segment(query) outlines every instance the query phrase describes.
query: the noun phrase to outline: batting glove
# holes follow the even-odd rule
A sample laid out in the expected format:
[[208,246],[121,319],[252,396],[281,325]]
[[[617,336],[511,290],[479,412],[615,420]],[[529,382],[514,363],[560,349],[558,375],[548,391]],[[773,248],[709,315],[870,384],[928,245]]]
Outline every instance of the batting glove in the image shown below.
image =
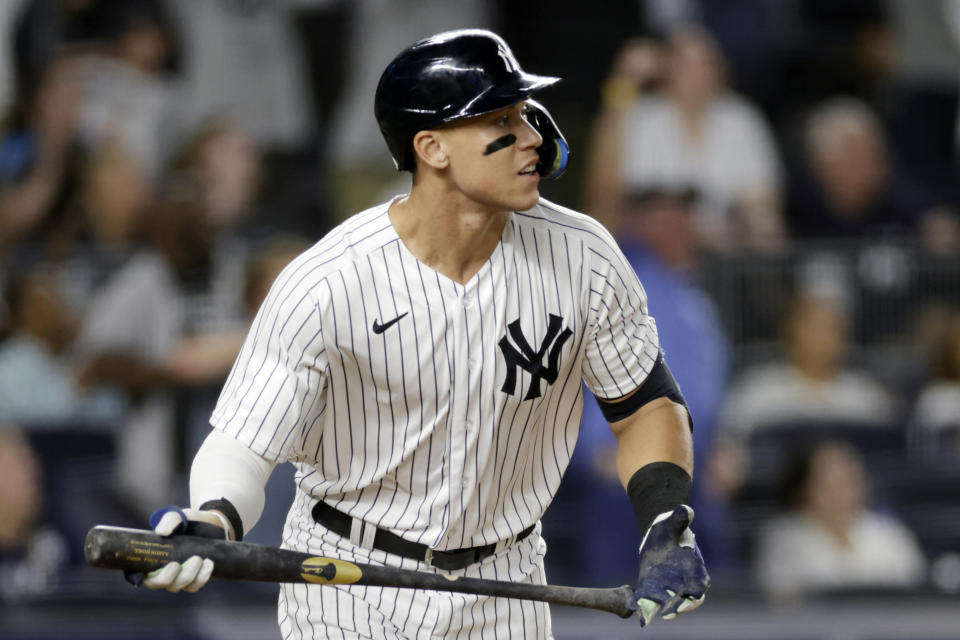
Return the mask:
[[[229,539],[231,528],[226,518],[217,511],[192,509],[169,506],[154,512],[149,519],[155,533],[165,536],[187,534],[220,539]],[[213,572],[214,564],[212,560],[198,556],[192,556],[183,562],[170,562],[163,567],[146,574],[126,574],[127,580],[137,586],[141,584],[151,589],[164,589],[171,592],[187,591],[192,593],[197,591],[207,584]]]
[[695,514],[689,506],[680,505],[672,511],[660,514],[649,528],[641,543],[639,550],[640,563],[638,583],[633,595],[632,603],[640,619],[641,626],[645,626],[654,620],[658,613],[664,620],[672,620],[677,614],[695,609],[703,603],[710,581],[702,556],[696,544],[694,535],[689,526]]

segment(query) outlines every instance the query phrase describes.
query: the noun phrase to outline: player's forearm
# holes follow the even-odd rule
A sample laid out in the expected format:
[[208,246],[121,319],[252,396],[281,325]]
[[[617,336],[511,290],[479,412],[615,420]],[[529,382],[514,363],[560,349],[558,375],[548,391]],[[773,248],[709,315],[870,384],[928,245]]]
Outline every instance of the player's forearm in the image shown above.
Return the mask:
[[689,504],[693,465],[692,442],[687,411],[684,406],[665,397],[658,397],[642,406],[627,418],[611,425],[618,439],[617,464],[618,473],[630,499],[640,530],[646,533],[656,518],[673,511],[679,506]]
[[634,473],[648,464],[656,462],[669,462],[679,466],[692,476],[693,470],[693,446],[686,407],[661,396],[651,401],[623,420],[610,424],[618,440],[617,459],[617,472],[625,488]]
[[213,430],[196,453],[191,470],[190,481],[191,507],[199,509],[204,503],[224,499],[230,502],[236,510],[242,522],[242,531],[247,532],[255,525],[263,511],[265,496],[264,488],[275,463],[260,456],[238,441],[218,430]]

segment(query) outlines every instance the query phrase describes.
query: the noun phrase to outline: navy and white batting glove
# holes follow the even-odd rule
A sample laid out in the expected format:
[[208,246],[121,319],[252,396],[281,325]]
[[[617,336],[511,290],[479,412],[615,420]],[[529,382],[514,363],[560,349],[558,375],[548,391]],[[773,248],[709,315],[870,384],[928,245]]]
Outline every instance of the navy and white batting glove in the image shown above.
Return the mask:
[[639,551],[640,563],[638,583],[633,595],[632,603],[643,627],[652,622],[658,614],[665,620],[672,620],[677,614],[695,609],[703,603],[710,581],[702,556],[696,544],[695,537],[689,526],[695,514],[689,506],[680,505],[672,511],[660,514],[649,528],[641,543]]
[[[156,534],[167,536],[187,534],[220,539],[230,539],[232,530],[227,519],[217,511],[192,509],[169,506],[153,512],[150,518],[150,524]],[[146,574],[134,573],[125,573],[126,579],[136,586],[142,585],[151,589],[164,589],[171,592],[187,591],[196,592],[208,583],[215,567],[212,560],[198,556],[192,556],[183,562],[170,562],[163,567]]]

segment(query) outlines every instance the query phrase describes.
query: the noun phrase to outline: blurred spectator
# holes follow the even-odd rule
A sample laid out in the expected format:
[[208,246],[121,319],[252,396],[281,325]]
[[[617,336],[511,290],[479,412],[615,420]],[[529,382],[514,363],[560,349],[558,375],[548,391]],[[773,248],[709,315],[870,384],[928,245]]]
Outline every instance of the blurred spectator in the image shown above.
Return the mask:
[[[661,34],[691,22],[701,25],[715,37],[729,63],[729,81],[735,90],[746,95],[763,109],[779,134],[814,104],[836,94],[854,95],[877,108],[883,108],[890,102],[900,50],[899,23],[904,12],[922,13],[936,2],[914,2],[910,0],[804,0],[800,2],[784,2],[780,0],[644,0],[644,13],[650,28]],[[927,47],[945,66],[943,51],[926,42]]]
[[104,26],[104,45],[101,52],[85,56],[77,61],[76,70],[82,93],[79,122],[79,134],[85,147],[91,149],[107,144],[117,145],[136,158],[152,179],[156,178],[171,150],[169,146],[175,126],[174,109],[180,109],[167,75],[173,68],[176,55],[174,38],[162,3],[158,0],[132,0],[106,2],[101,0],[98,15]]
[[292,17],[295,3],[258,0],[239,2],[196,2],[192,0],[171,0],[167,3],[184,51],[182,81],[177,100],[179,131],[193,131],[211,114],[226,115],[259,144],[270,150],[297,149],[311,136],[312,128],[302,49],[293,30]]
[[204,216],[217,233],[232,234],[252,217],[259,203],[258,198],[263,181],[263,159],[259,147],[249,135],[224,116],[210,116],[195,129],[182,146],[174,158],[173,169],[176,173],[185,174],[196,181],[205,211]]
[[811,239],[862,238],[866,236],[919,237],[927,248],[937,253],[948,254],[960,248],[960,229],[955,212],[900,173],[891,157],[882,124],[868,105],[853,98],[836,98],[821,104],[811,112],[806,126],[805,137],[806,166],[794,174],[790,184],[787,209],[791,231],[798,238]]
[[10,335],[0,343],[0,421],[9,421],[31,428],[61,427],[69,424],[112,426],[120,421],[124,407],[117,397],[108,393],[82,394],[76,386],[73,374],[63,356],[75,333],[75,317],[60,296],[58,277],[54,269],[40,265],[10,276],[7,285],[6,298],[11,318]]
[[177,326],[173,348],[168,352],[163,366],[165,373],[173,382],[183,385],[219,384],[231,367],[247,330],[248,318],[244,301],[245,253],[217,252],[220,231],[190,185],[177,185],[153,211],[146,225],[150,248],[140,253],[141,257],[153,254],[163,260],[165,279],[170,287],[161,296],[175,313],[171,318]]
[[[181,295],[187,300],[185,328],[191,336],[229,336],[227,342],[232,345],[236,332],[245,332],[250,314],[244,299],[248,264],[255,244],[260,240],[258,231],[252,226],[261,203],[264,168],[264,160],[256,141],[225,117],[213,116],[198,127],[180,149],[175,159],[172,182],[181,193],[175,196],[187,204],[186,211],[193,211],[201,220],[200,226],[192,230],[192,237],[203,238],[196,254],[204,258],[182,275]],[[177,225],[173,224],[161,235],[173,251],[177,244]],[[191,349],[181,349],[182,356],[186,359]],[[153,223],[156,231],[164,228]],[[231,365],[235,350],[226,366]],[[208,382],[216,380],[215,374]]]
[[[669,359],[670,367],[681,388],[694,421],[694,448],[695,464],[693,505],[699,525],[698,544],[713,572],[732,569],[739,562],[730,537],[732,533],[725,502],[726,496],[714,490],[707,463],[730,364],[729,346],[719,321],[714,303],[695,282],[696,238],[692,219],[695,194],[692,190],[664,187],[633,193],[625,204],[623,250],[639,277],[647,294],[650,312],[656,317],[661,347]],[[565,483],[578,485],[565,491],[559,499],[577,502],[570,507],[584,527],[566,523],[573,547],[580,556],[575,571],[593,585],[613,584],[630,578],[619,559],[637,551],[641,534],[631,517],[627,497],[614,469],[616,440],[592,395],[585,391],[584,415],[576,450]],[[609,524],[601,531],[589,524],[601,520]],[[550,538],[554,541],[564,534],[551,529]],[[569,554],[562,555],[564,564],[570,562]]]
[[88,157],[82,177],[79,205],[83,216],[82,220],[78,220],[77,238],[84,248],[101,250],[107,252],[123,252],[130,249],[136,242],[138,230],[142,224],[146,209],[151,205],[153,194],[152,184],[142,166],[123,146],[114,144],[104,144]]
[[9,425],[0,426],[0,601],[7,603],[49,594],[54,591],[68,558],[67,543],[62,535],[42,523],[44,503],[40,465],[26,438],[15,428]]
[[20,95],[0,125],[0,244],[0,249],[23,240],[37,241],[64,211],[73,194],[79,162],[75,143],[79,95],[78,86],[67,63],[57,61],[37,74],[26,93]]
[[776,122],[783,104],[785,84],[789,83],[785,68],[788,53],[798,37],[800,18],[797,3],[773,0],[645,0],[643,7],[646,20],[653,31],[664,33],[684,24],[698,23],[702,25],[715,36],[729,63],[729,80],[732,87],[758,104]]
[[[225,331],[230,335],[246,325],[247,312],[243,302],[245,268],[253,241],[251,226],[261,205],[261,187],[263,183],[263,159],[256,142],[226,118],[212,116],[194,131],[175,155],[171,180],[188,200],[196,199],[189,208],[199,207],[197,213],[201,218],[205,245],[201,251],[206,255],[202,265],[193,269],[184,281],[182,294],[188,298],[186,326],[192,334]],[[168,236],[175,245],[177,237],[173,234]]]
[[785,470],[782,489],[785,512],[768,523],[759,536],[755,569],[760,584],[775,604],[788,604],[817,591],[851,588],[917,587],[925,576],[925,559],[913,535],[899,520],[868,507],[869,479],[859,454],[852,446],[839,441],[828,441],[820,444],[797,457]]
[[915,403],[910,421],[911,441],[917,452],[926,457],[934,456],[960,460],[960,313],[953,311],[939,329],[932,348],[929,353],[929,367],[931,378],[921,391]]
[[[260,222],[285,231],[317,233],[325,229],[329,195],[322,170],[328,122],[318,123],[318,118],[327,117],[340,90],[338,79],[346,63],[344,18],[333,5],[342,4],[347,12],[354,12],[353,3],[342,0],[299,0],[290,3],[259,0],[240,2],[195,2],[191,0],[168,0],[184,47],[183,78],[178,87],[178,131],[189,135],[211,117],[226,118],[263,153],[263,189],[271,210]],[[365,37],[365,48],[372,46],[372,39]]]
[[852,370],[848,364],[850,322],[847,312],[836,299],[801,293],[790,302],[782,319],[782,338],[785,360],[755,365],[742,373],[732,389],[726,401],[721,422],[723,433],[738,438],[746,438],[753,431],[778,424],[807,420],[875,425],[887,423],[894,414],[895,402],[886,390],[868,374]]
[[615,61],[604,88],[603,105],[594,126],[585,187],[586,209],[618,235],[622,226],[619,214],[624,195],[650,185],[695,186],[702,197],[701,215],[697,219],[701,245],[720,252],[748,250],[778,251],[786,241],[780,210],[779,160],[773,136],[759,111],[725,86],[723,56],[713,39],[702,29],[689,27],[673,31],[664,47],[649,40],[629,40]]
[[117,5],[122,4],[114,0],[15,0],[9,4],[18,5],[16,20],[9,40],[11,44],[18,84],[24,83],[37,76],[55,59],[84,55],[103,50],[106,36],[107,21],[103,19],[104,11],[110,4]]
[[121,501],[140,514],[144,506],[170,502],[172,497],[174,449],[173,430],[174,409],[168,381],[161,366],[174,347],[179,334],[183,311],[176,297],[174,279],[162,257],[151,253],[141,253],[134,256],[112,275],[90,300],[77,341],[75,355],[81,383],[85,388],[107,386],[121,390],[130,399],[132,410],[118,435],[117,493]]
[[45,253],[53,260],[62,264],[62,285],[69,304],[81,314],[94,292],[126,262],[141,242],[139,232],[144,216],[154,199],[153,185],[144,167],[122,147],[114,144],[105,144],[82,159],[76,198],[72,206],[45,238]]
[[70,81],[78,86],[76,123],[81,141],[90,152],[108,140],[123,146],[152,172],[157,170],[165,152],[165,141],[170,139],[170,113],[171,99],[165,76],[177,66],[177,49],[161,0],[28,0],[20,16],[13,45],[17,58],[18,90],[22,91],[54,65],[68,75]]

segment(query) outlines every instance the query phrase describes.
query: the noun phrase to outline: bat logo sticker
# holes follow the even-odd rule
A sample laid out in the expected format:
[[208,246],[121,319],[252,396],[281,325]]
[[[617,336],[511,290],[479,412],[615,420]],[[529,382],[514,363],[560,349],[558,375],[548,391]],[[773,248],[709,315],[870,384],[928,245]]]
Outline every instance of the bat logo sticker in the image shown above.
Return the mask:
[[362,577],[362,571],[357,565],[341,560],[322,557],[311,557],[301,562],[301,577],[307,582],[319,584],[352,584],[359,581]]

